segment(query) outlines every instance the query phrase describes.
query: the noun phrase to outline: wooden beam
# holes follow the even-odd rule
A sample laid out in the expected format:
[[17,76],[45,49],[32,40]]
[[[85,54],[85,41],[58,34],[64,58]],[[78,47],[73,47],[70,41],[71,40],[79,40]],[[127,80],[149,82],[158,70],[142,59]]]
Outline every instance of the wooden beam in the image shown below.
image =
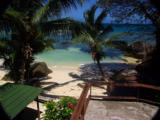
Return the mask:
[[160,87],[146,84],[136,83],[123,83],[109,82],[87,82],[91,84],[91,86],[96,86],[107,85],[114,86],[127,87],[137,87],[150,89],[160,91]]
[[158,106],[160,106],[160,103],[158,102],[145,99],[143,99],[135,97],[131,97],[123,96],[125,97],[121,96],[100,96],[95,95],[91,96],[91,99],[97,98],[101,98],[107,100],[125,100],[123,101],[131,100],[135,101],[148,103],[151,104]]
[[38,116],[38,120],[40,120],[40,111],[38,98],[37,96],[37,104]]

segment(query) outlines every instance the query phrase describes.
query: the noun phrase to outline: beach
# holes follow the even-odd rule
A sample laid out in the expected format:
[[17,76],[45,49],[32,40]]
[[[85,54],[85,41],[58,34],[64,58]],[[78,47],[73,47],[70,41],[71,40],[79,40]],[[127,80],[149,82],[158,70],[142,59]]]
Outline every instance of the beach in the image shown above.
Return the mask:
[[[82,88],[81,84],[82,84],[88,80],[94,79],[100,79],[100,76],[96,67],[96,64],[90,63],[92,64],[81,64],[83,65],[75,64],[68,64],[64,65],[64,64],[53,66],[49,66],[49,67],[52,71],[52,73],[48,75],[48,79],[42,80],[41,83],[41,88],[45,89],[45,93],[58,96],[72,96],[77,98],[79,97],[82,90]],[[137,59],[132,58],[130,57],[126,57],[126,60],[129,62],[124,62],[116,63],[118,62],[112,63],[105,63],[107,64],[102,63],[102,66],[105,66],[104,69],[106,71],[106,75],[110,74],[109,77],[112,73],[113,74],[110,70],[116,70],[121,69],[127,67],[127,64],[135,64]],[[1,67],[0,72],[0,85],[1,85],[7,82],[2,80],[3,77],[8,71]],[[98,89],[96,91],[98,95],[99,93],[100,92],[105,92],[105,90],[96,88]],[[1,66],[3,61],[1,59],[0,62],[0,66]],[[106,68],[108,69],[105,69]]]
[[[149,120],[153,115],[149,114],[154,110],[149,106],[145,107],[147,103],[152,103],[152,98],[158,102],[159,95],[156,91],[158,84],[156,80],[158,75],[156,69],[152,70],[152,68],[158,68],[158,52],[160,43],[156,41],[160,39],[159,32],[159,5],[154,1],[150,2],[142,1],[122,3],[110,1],[102,1],[98,0],[86,1],[81,0],[65,1],[37,1],[32,0],[28,1],[10,1],[2,3],[0,18],[1,16],[0,47],[0,106],[2,118],[15,119],[38,120],[43,119],[47,120],[54,119],[58,120],[61,119],[84,119],[88,120],[93,119],[133,119],[142,119]],[[143,101],[146,104],[136,104]],[[154,89],[149,91],[145,88]],[[155,86],[147,86],[149,85],[157,85]],[[157,107],[156,111],[160,111]],[[97,101],[92,102],[93,99]],[[104,99],[108,101],[103,102]],[[155,101],[153,104],[157,104]]]
[[[74,97],[79,98],[80,95],[82,90],[82,87],[80,87],[81,83],[83,86],[84,81],[82,77],[81,78],[81,73],[78,64],[77,66],[73,65],[75,66],[64,66],[64,67],[62,66],[54,68],[52,67],[48,67],[53,71],[52,73],[48,75],[48,79],[42,80],[40,83],[40,87],[44,89],[46,94],[52,95],[53,97],[51,97],[52,99],[56,99],[57,97],[54,97],[55,96],[59,96],[59,97],[64,96],[70,96]],[[2,70],[1,68],[0,73],[0,83],[1,85],[11,81],[4,81],[2,80],[3,76],[8,72],[6,70]],[[99,94],[98,92],[105,92],[105,90],[97,89],[96,93]]]
[[[79,98],[85,84],[85,82],[90,81],[101,81],[100,79],[101,77],[98,71],[96,64],[92,63],[89,64],[58,64],[54,66],[49,66],[49,67],[52,71],[53,72],[48,75],[48,79],[41,80],[40,85],[40,87],[44,89],[44,94],[43,92],[42,96],[48,98],[46,99],[50,101],[52,100],[56,101],[60,98],[65,96],[69,96],[74,97],[78,99]],[[113,75],[115,73],[112,71],[123,69],[129,67],[130,64],[135,64],[137,60],[133,58],[127,57],[126,56],[126,60],[127,61],[118,63],[119,62],[111,63],[112,62],[106,63],[102,63],[103,69],[105,71],[106,75],[106,77],[109,77]],[[106,86],[104,86],[100,88],[98,87],[93,87],[92,90],[92,94],[97,95],[107,95],[106,92]],[[0,85],[2,85],[9,81],[3,81],[2,78],[7,72],[7,70],[4,70],[2,67],[0,70]],[[37,109],[37,106],[35,101],[34,101],[28,105],[28,107],[33,109]],[[40,105],[40,109],[43,113],[45,109],[45,108],[41,103]],[[2,60],[1,63],[2,65]]]

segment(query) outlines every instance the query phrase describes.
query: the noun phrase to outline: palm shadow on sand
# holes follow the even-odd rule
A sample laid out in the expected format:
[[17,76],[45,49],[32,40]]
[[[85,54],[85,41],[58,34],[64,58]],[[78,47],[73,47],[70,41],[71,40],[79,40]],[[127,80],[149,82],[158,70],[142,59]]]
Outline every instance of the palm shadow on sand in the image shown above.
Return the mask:
[[[53,89],[58,87],[62,87],[70,83],[80,81],[86,82],[93,81],[98,81],[100,82],[104,80],[101,80],[101,76],[97,68],[97,65],[93,63],[91,64],[86,64],[79,67],[79,70],[80,74],[76,74],[72,72],[68,74],[73,78],[73,80],[62,83],[61,84],[53,82],[41,82],[41,84],[45,84],[46,86],[48,83],[48,86],[42,89],[46,90],[44,91],[49,91]],[[106,76],[110,78],[115,73],[113,72],[117,71],[127,68],[133,68],[136,66],[132,65],[131,65],[123,63],[102,63],[103,69],[104,71]],[[57,96],[46,94],[44,93],[42,96],[54,98],[63,97],[61,96]]]
[[[80,75],[72,73],[69,73],[70,76],[76,80],[81,80],[85,82],[94,81],[102,81],[101,79],[101,75],[98,69],[96,64],[94,63],[90,64],[82,65],[79,69],[80,73],[81,73]],[[103,63],[101,64],[106,77],[109,78],[110,78],[114,75],[115,71],[119,71],[126,68],[134,68],[135,66],[136,65],[132,65],[123,63]]]
[[[61,87],[66,85],[72,82],[81,81],[87,82],[90,81],[102,81],[101,78],[101,76],[97,68],[97,65],[93,63],[94,64],[90,64],[82,65],[79,69],[80,74],[81,72],[80,76],[79,74],[72,73],[74,72],[69,73],[69,77],[70,75],[73,79],[73,80],[65,82],[61,84],[53,82],[41,82],[41,84],[45,84],[45,85],[49,84],[49,86],[45,87],[44,90],[50,91],[52,89],[57,87]],[[107,77],[111,77],[113,75],[115,71],[120,70],[126,68],[132,68],[136,66],[132,65],[131,65],[123,63],[102,63],[103,69],[105,73],[105,74]]]

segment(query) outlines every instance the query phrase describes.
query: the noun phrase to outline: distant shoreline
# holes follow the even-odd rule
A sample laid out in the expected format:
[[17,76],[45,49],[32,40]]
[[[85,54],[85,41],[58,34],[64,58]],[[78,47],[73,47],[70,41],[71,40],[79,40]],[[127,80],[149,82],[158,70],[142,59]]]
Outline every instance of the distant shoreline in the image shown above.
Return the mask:
[[[36,62],[46,62],[46,63],[49,67],[53,68],[62,67],[60,68],[69,67],[79,67],[83,65],[90,64],[91,64],[95,63],[96,64],[94,61],[88,62],[61,62],[57,63],[59,62],[56,62],[52,61],[54,62],[49,62],[36,60]],[[123,58],[122,56],[122,59],[109,60],[107,61],[108,60],[102,61],[101,60],[102,65],[104,63],[119,63],[134,64],[139,64],[137,63],[138,59],[131,57],[124,56]]]
[[[54,78],[55,70],[58,70],[60,73],[61,69],[63,72],[63,70],[68,71],[77,69],[84,66],[94,64],[96,65],[97,64],[93,62],[87,63],[54,63],[54,62],[51,64],[50,64],[46,62],[49,68],[50,68],[54,71],[53,72],[52,78],[53,76]],[[124,57],[125,60],[123,62],[122,60],[120,61],[116,60],[118,61],[110,61],[106,62],[108,61],[101,62],[103,67],[103,64],[107,63],[108,65],[109,63],[114,64],[114,62],[116,66],[117,63],[128,64],[128,65],[131,64],[136,65],[137,63],[137,61],[136,63],[137,59],[130,57]],[[3,77],[7,72],[8,71],[4,69],[0,69],[0,81]],[[0,66],[2,65],[3,61],[4,60],[0,59]],[[40,61],[35,61],[38,62]],[[44,60],[43,62],[45,62]]]

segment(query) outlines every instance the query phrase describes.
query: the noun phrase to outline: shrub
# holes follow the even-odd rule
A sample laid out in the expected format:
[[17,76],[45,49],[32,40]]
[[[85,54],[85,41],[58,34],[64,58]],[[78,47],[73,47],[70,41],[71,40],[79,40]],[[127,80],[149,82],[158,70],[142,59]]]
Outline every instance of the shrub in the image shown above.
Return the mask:
[[71,116],[75,106],[76,106],[77,102],[77,99],[76,99],[72,97],[63,97],[65,98],[61,98],[57,103],[53,101],[48,102],[43,105],[47,107],[46,108],[44,115],[43,113],[44,120],[69,120]]

